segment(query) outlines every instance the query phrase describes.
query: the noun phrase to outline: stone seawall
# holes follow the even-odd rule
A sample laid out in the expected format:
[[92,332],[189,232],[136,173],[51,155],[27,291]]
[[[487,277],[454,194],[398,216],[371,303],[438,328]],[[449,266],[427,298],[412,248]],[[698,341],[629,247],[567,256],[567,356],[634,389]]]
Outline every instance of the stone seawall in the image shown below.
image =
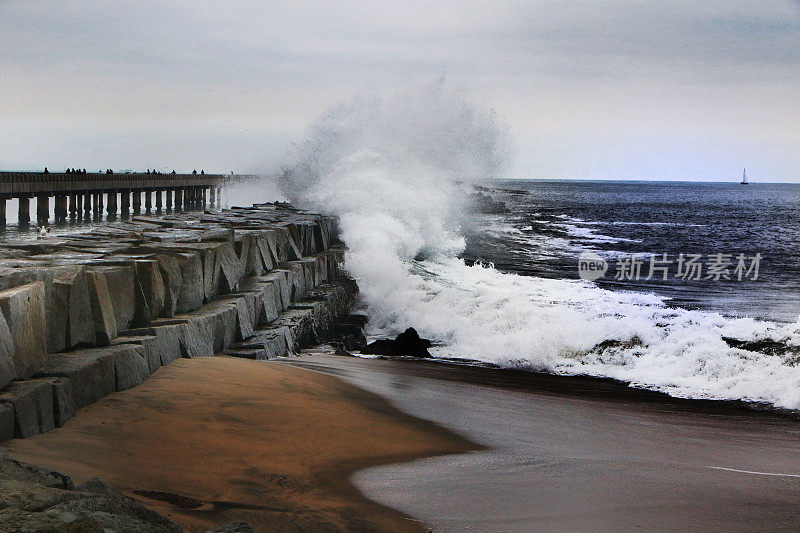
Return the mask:
[[161,218],[135,217],[130,221],[105,225],[86,232],[36,240],[8,240],[0,244],[0,441],[28,437],[62,426],[76,411],[109,394],[139,385],[161,366],[181,357],[203,357],[221,354],[260,360],[289,355],[304,346],[314,344],[339,327],[339,320],[348,314],[356,284],[342,277],[339,268],[343,255],[334,218],[302,212],[279,202],[217,212],[177,214]]

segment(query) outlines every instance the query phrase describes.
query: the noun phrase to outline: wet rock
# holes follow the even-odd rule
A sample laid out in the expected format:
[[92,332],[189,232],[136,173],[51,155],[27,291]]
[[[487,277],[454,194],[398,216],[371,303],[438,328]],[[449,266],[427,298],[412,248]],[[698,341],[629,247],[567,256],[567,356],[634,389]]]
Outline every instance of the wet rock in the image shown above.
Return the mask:
[[491,196],[478,192],[468,195],[470,209],[473,213],[488,214],[500,214],[508,212],[508,209],[503,202],[494,200]]
[[420,338],[418,334],[414,328],[409,328],[392,340],[387,339],[379,340],[369,344],[363,352],[367,354],[394,356],[409,356],[425,358],[431,357],[428,349],[432,345],[429,340]]

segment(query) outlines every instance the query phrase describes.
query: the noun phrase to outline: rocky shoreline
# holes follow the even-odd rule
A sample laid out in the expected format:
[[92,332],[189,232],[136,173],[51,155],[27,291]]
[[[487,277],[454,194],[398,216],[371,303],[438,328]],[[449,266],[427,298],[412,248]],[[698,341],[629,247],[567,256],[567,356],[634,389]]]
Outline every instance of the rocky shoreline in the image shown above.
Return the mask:
[[[62,426],[75,412],[109,394],[139,385],[162,366],[180,358],[208,357],[216,354],[253,359],[267,359],[284,356],[333,336],[349,348],[364,344],[360,318],[348,319],[349,307],[358,288],[338,270],[343,254],[334,218],[307,213],[280,202],[206,213],[178,213],[159,218],[141,216],[78,233],[36,240],[9,240],[0,244],[0,373],[0,441],[30,437]],[[169,531],[181,528],[131,499],[112,494],[100,481],[75,488],[67,476],[0,456],[0,531]],[[233,524],[228,530],[245,531],[247,526]]]

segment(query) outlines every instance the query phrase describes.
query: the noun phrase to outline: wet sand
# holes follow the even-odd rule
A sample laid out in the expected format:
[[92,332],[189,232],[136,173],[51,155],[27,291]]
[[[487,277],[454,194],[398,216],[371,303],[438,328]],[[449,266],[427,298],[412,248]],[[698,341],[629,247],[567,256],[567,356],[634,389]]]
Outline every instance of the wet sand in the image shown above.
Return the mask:
[[203,531],[234,520],[245,520],[260,531],[424,531],[423,523],[366,499],[348,481],[350,473],[364,467],[476,449],[475,445],[441,428],[398,411],[381,398],[328,376],[284,365],[223,357],[178,360],[160,369],[140,387],[112,395],[78,412],[64,427],[30,439],[14,440],[4,446],[14,457],[67,473],[78,483],[99,476],[115,490],[132,497],[183,525],[189,531]]
[[354,481],[368,496],[430,523],[438,531],[797,531],[800,523],[800,420],[779,413],[755,412],[735,403],[675,399],[608,380],[558,377],[524,372],[463,367],[425,362],[314,356],[284,362],[333,374],[348,382],[381,395],[406,412],[454,430],[491,448],[480,452],[371,468],[354,474]]

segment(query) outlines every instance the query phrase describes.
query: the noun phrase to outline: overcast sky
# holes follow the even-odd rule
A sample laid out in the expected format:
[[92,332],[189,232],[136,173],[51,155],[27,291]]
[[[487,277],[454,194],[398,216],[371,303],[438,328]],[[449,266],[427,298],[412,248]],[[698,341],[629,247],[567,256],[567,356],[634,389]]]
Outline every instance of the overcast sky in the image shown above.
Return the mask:
[[0,169],[34,169],[49,167],[200,169],[210,171],[248,171],[277,165],[290,144],[301,139],[306,125],[331,106],[356,94],[434,80],[442,74],[496,110],[516,140],[515,160],[508,177],[688,179],[736,179],[745,165],[755,181],[800,181],[800,1],[530,0],[515,2],[348,2],[344,9],[341,2],[187,1],[66,1],[0,0]]

